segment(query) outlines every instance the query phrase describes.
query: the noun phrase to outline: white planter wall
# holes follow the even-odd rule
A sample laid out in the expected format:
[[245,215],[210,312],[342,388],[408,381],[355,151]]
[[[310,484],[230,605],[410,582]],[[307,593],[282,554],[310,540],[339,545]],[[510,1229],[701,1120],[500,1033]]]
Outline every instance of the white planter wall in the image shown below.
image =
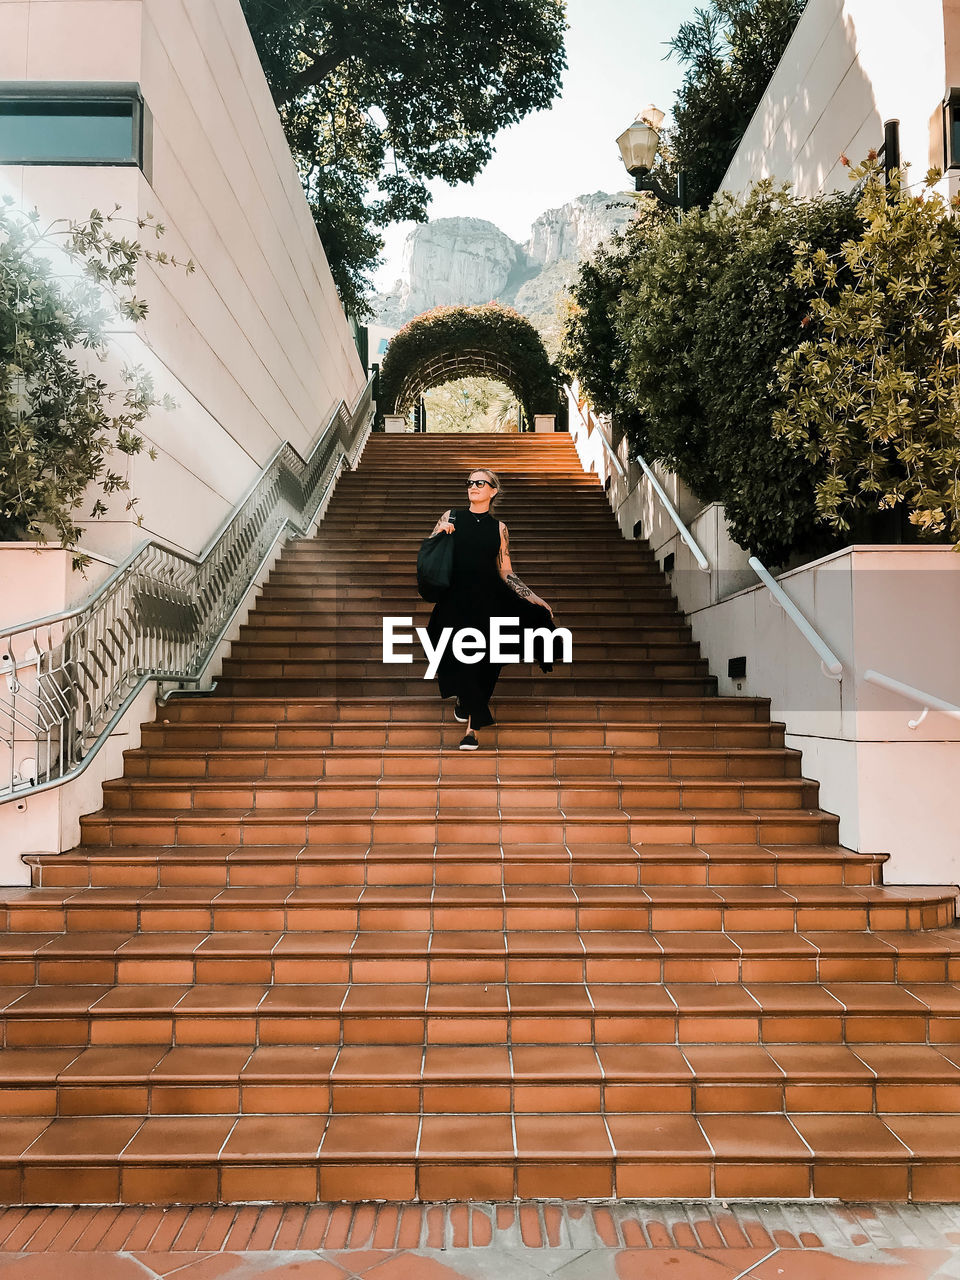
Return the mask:
[[[921,707],[863,681],[870,668],[960,706],[960,555],[945,547],[851,547],[780,576],[781,585],[845,665],[842,683],[823,676],[817,655],[746,564],[747,556],[728,536],[722,508],[715,503],[691,515],[695,500],[672,475],[655,472],[710,562],[711,572],[702,573],[639,466],[628,461],[625,442],[616,452],[627,475],[619,477],[600,438],[610,424],[585,412],[586,418],[571,411],[571,432],[585,469],[609,480],[608,498],[628,539],[637,521],[661,564],[670,552],[676,559],[670,582],[723,694],[770,698],[772,718],[786,724],[788,745],[803,752],[803,774],[821,783],[821,807],[839,815],[841,843],[857,851],[890,854],[884,875],[888,883],[960,883],[960,805],[956,796],[960,771],[960,722],[933,712],[916,731],[907,727]],[[746,678],[734,681],[726,675],[728,658],[746,657]]]

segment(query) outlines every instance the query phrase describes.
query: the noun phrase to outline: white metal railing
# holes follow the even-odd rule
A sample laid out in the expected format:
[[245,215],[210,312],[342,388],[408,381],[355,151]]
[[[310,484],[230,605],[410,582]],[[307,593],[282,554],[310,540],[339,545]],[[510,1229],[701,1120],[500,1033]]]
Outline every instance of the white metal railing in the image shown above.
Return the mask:
[[922,712],[917,718],[908,721],[908,727],[915,730],[924,722],[931,709],[960,721],[960,706],[956,705],[871,669],[864,672],[864,680],[915,702],[922,707]]
[[63,784],[85,769],[148,681],[171,681],[197,686],[252,586],[281,539],[306,533],[345,467],[353,467],[370,430],[374,410],[371,377],[352,409],[340,401],[306,461],[288,442],[281,446],[245,497],[198,558],[153,540],[139,547],[82,606],[0,631],[0,803]]
[[807,641],[819,656],[824,675],[838,681],[842,680],[844,668],[841,662],[762,563],[755,557],[751,556],[747,562],[771,593],[776,602],[790,618]]
[[596,419],[591,423],[589,414],[585,414],[581,406],[578,394],[570,384],[564,384],[568,400],[568,404],[576,414],[589,436],[593,430],[597,431],[603,448],[619,477],[626,478],[626,472],[611,443],[607,438],[600,424]]
[[[706,572],[711,572],[708,559],[681,518],[656,476],[643,457],[637,454],[636,459],[678,531],[681,538],[691,551],[700,569]],[[589,416],[582,411],[577,393],[570,384],[566,384],[566,391],[570,405],[589,434],[593,430],[597,431],[602,445],[619,476],[625,479],[627,474],[601,424],[595,417],[592,424]]]
[[635,454],[636,459],[677,529],[680,536],[692,553],[702,571],[710,572],[710,565],[706,556],[680,517],[673,504],[651,468],[641,455]]

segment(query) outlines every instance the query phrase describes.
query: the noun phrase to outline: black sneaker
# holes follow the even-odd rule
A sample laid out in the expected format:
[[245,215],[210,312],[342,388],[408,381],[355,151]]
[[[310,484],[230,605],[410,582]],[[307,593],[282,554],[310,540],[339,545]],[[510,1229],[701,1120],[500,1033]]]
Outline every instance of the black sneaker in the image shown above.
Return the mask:
[[455,720],[461,723],[466,723],[468,719],[468,715],[463,713],[464,711],[458,699],[455,705],[454,712],[454,716]]
[[479,743],[472,731],[463,737],[459,744],[459,749],[464,750],[475,750],[479,748]]

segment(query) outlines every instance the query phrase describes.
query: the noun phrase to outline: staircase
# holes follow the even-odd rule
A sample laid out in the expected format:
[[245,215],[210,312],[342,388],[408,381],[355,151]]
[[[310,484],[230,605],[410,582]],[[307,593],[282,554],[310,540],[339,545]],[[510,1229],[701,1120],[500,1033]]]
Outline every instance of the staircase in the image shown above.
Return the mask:
[[[372,436],[357,470],[341,479],[318,536],[287,548],[232,652],[215,695],[174,699],[158,713],[71,854],[31,857],[35,888],[0,890],[0,1199],[8,1203],[131,1203],[548,1197],[837,1197],[845,1199],[960,1200],[960,942],[953,889],[883,887],[881,857],[849,853],[763,699],[721,698],[648,548],[621,538],[597,477],[584,475],[569,437],[561,436]],[[382,665],[381,615],[430,616],[415,591],[415,550],[446,505],[464,505],[463,477],[478,464],[501,472],[514,567],[574,634],[572,665],[504,667],[479,753],[461,753],[452,702],[440,703],[418,646],[411,666]]]

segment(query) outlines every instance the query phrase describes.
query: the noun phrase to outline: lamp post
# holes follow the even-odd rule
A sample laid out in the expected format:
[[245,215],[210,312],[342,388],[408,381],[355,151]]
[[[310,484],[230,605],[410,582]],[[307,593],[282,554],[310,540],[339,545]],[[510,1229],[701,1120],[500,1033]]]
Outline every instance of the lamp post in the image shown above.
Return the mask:
[[639,111],[637,118],[616,140],[626,169],[635,179],[635,191],[640,192],[651,192],[663,205],[677,210],[679,219],[687,208],[686,175],[682,172],[678,174],[676,195],[670,194],[651,173],[660,142],[660,130],[665,114],[652,104]]

